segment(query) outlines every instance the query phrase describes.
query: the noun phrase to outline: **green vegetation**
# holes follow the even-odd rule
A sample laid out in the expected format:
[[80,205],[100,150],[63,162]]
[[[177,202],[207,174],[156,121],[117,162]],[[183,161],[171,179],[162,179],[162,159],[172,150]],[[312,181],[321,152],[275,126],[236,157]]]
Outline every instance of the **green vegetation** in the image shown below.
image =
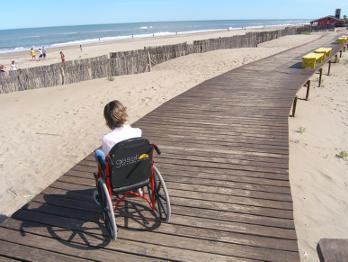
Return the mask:
[[302,34],[307,35],[311,35],[311,32],[309,31],[304,31],[306,32],[302,32]]
[[303,134],[304,133],[306,129],[303,127],[299,127],[299,129],[295,131],[298,133]]
[[338,159],[348,160],[348,151],[341,151],[340,153],[336,154],[336,157],[340,158]]

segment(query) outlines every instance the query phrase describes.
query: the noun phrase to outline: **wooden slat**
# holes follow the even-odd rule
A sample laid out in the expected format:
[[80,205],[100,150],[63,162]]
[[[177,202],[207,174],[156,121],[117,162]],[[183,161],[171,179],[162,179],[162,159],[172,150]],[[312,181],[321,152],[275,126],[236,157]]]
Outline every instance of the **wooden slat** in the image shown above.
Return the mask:
[[93,261],[86,258],[84,259],[71,256],[63,255],[58,252],[53,252],[42,249],[32,245],[31,243],[23,244],[19,244],[6,241],[0,239],[0,252],[7,255],[6,259],[0,257],[0,261],[26,261],[28,257],[30,260],[39,261],[55,262],[57,261],[68,262],[72,262]]
[[317,250],[318,250],[319,257],[321,262],[343,262],[348,261],[348,239],[321,239],[318,244]]

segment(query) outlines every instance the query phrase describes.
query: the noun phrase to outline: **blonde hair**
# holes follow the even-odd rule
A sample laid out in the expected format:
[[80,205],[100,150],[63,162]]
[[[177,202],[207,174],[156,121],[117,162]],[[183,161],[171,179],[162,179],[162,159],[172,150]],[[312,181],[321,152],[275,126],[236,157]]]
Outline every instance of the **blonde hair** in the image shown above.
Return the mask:
[[128,118],[127,109],[122,103],[117,100],[114,100],[105,105],[104,110],[104,117],[106,121],[107,126],[111,129],[113,129],[117,127],[121,127],[127,120]]

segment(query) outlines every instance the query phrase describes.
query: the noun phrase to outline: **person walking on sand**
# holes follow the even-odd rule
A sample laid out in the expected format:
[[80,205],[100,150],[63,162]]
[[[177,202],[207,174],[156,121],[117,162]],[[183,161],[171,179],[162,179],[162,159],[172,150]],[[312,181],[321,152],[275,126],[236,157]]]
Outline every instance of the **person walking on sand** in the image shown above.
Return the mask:
[[63,52],[61,51],[60,50],[60,55],[62,63],[65,63],[65,56]]
[[31,53],[32,60],[36,60],[36,50],[35,52],[34,48],[31,48],[30,54]]
[[43,45],[42,50],[43,58],[46,59],[46,56],[47,52],[44,46]]
[[16,71],[17,69],[14,59],[11,63],[10,67],[10,71]]
[[82,52],[83,51],[82,46],[80,43],[80,51]]
[[39,53],[39,59],[40,61],[43,57],[43,52],[41,48],[38,49]]

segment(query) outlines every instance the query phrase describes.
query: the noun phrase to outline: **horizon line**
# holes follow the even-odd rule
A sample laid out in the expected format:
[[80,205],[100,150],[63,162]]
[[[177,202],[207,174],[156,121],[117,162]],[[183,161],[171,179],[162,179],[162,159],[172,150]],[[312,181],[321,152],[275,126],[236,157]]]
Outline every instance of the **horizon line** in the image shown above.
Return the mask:
[[270,18],[254,19],[256,18],[251,19],[247,19],[243,18],[245,19],[212,19],[184,20],[170,20],[164,21],[166,20],[158,21],[149,21],[129,22],[121,22],[101,23],[81,24],[61,25],[40,26],[28,27],[24,27],[4,28],[0,28],[0,31],[11,30],[31,29],[46,28],[62,27],[83,26],[98,25],[119,24],[127,24],[148,23],[155,23],[176,22],[191,22],[198,21],[196,22],[207,21],[234,21],[238,20],[241,21],[246,20],[244,21],[261,20],[308,20],[312,20],[312,18],[283,18],[279,19],[275,18]]

